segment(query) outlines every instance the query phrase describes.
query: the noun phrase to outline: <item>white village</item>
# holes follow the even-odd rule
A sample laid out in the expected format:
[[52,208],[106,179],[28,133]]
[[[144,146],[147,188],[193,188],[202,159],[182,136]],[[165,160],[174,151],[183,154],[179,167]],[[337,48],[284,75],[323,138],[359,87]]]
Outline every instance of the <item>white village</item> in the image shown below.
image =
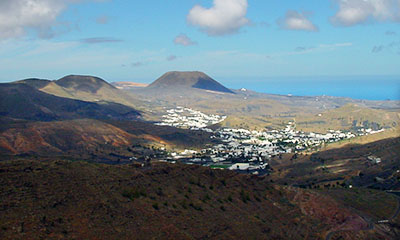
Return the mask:
[[297,131],[295,121],[288,122],[285,128],[278,130],[260,131],[230,128],[221,128],[215,131],[208,127],[217,124],[225,120],[227,116],[210,115],[188,108],[179,106],[175,108],[167,110],[167,114],[162,116],[162,122],[156,124],[163,126],[170,126],[198,131],[205,131],[213,134],[210,137],[221,141],[221,143],[205,149],[198,150],[186,149],[181,152],[173,152],[169,153],[169,157],[163,161],[175,162],[178,161],[189,164],[197,164],[214,168],[227,169],[260,175],[268,173],[269,166],[268,162],[271,158],[284,153],[299,153],[303,151],[317,149],[328,143],[332,143],[360,136],[373,134],[384,131],[384,129],[374,130],[370,129],[360,128],[355,132],[334,130],[330,130],[325,134],[310,132]]

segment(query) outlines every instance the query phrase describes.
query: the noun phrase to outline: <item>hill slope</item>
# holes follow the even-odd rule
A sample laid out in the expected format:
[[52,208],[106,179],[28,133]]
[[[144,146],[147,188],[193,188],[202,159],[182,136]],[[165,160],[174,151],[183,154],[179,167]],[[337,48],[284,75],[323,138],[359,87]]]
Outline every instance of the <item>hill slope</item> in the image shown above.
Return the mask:
[[234,93],[234,92],[225,87],[204,73],[200,72],[173,72],[168,72],[152,83],[147,88],[154,89],[163,89],[167,91],[171,89],[180,89],[184,88],[186,89],[195,88],[199,89],[219,92],[226,93]]
[[[340,148],[330,149],[309,154],[286,154],[279,157],[275,157],[270,161],[270,165],[275,171],[270,175],[276,182],[302,186],[309,188],[340,187],[343,185],[351,185],[359,187],[367,187],[388,190],[393,189],[400,190],[400,175],[397,171],[400,165],[400,136],[395,138],[389,138],[365,144],[349,144]],[[379,157],[382,161],[378,164],[374,164],[368,157],[372,156]],[[376,181],[376,177],[380,178],[380,181]]]
[[101,88],[103,87],[107,87],[112,89],[116,89],[112,85],[108,83],[104,80],[100,78],[91,76],[72,75],[68,75],[54,82],[58,85],[64,88],[69,89],[76,91],[79,91],[95,93]]
[[86,101],[97,102],[102,101],[118,103],[138,109],[142,110],[145,109],[144,103],[130,94],[124,91],[119,90],[101,78],[90,76],[73,75],[69,75],[62,78],[58,80],[50,82],[50,83],[43,87],[39,88],[41,91],[58,96]]
[[139,111],[123,105],[114,103],[108,103],[100,104],[59,97],[42,92],[26,84],[20,83],[16,84],[10,83],[12,84],[0,84],[0,116],[32,120],[47,121],[65,119],[87,118],[102,119],[136,119],[141,116]]
[[[119,160],[129,161],[132,156],[141,159],[147,156],[155,157],[155,154],[164,154],[156,149],[161,147],[169,149],[180,149],[197,147],[202,148],[207,144],[218,144],[219,141],[210,139],[210,133],[202,132],[196,132],[164,126],[156,126],[150,123],[135,121],[119,121],[115,120],[103,121],[91,119],[66,120],[62,121],[42,122],[34,122],[4,118],[0,117],[0,161],[14,155],[48,156],[53,156],[74,157],[91,161],[113,163]],[[154,149],[149,149],[149,147],[157,147]]]
[[[329,232],[344,229],[358,232],[368,228],[367,221],[331,198],[312,191],[274,186],[267,179],[238,174],[229,171],[213,170],[197,166],[162,164],[154,164],[150,167],[142,167],[135,165],[114,166],[64,161],[0,161],[0,238],[5,239],[15,239],[33,236],[38,238],[101,239],[321,239]],[[381,238],[389,239],[390,235],[377,235]]]

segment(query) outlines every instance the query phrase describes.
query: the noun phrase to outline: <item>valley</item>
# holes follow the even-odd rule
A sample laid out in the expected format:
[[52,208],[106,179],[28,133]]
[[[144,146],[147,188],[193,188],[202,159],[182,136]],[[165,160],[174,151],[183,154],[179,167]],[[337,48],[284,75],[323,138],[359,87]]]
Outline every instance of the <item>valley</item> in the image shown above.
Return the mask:
[[0,240],[400,240],[400,0],[335,0],[323,1],[175,0],[133,1],[111,0],[0,0]]
[[[124,238],[143,239],[141,237],[191,239],[237,239],[250,236],[257,239],[265,237],[276,239],[368,239],[369,235],[374,238],[395,239],[399,236],[398,200],[390,191],[400,191],[400,138],[398,126],[400,118],[398,101],[368,101],[324,96],[316,97],[284,96],[258,93],[243,89],[228,89],[202,72],[170,72],[148,85],[119,83],[114,86],[97,77],[72,75],[56,80],[28,79],[0,85],[0,179],[2,187],[0,194],[1,239],[23,238],[33,235],[43,238]],[[30,216],[26,218],[24,209],[29,209]]]

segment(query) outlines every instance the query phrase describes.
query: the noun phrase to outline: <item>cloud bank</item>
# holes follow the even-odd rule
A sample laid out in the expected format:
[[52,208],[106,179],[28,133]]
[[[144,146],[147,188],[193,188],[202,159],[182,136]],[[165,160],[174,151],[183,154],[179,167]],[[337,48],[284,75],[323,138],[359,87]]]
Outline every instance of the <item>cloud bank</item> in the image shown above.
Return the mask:
[[278,20],[278,24],[281,28],[289,30],[295,30],[304,31],[315,32],[319,31],[318,27],[315,25],[307,18],[309,14],[297,12],[298,11],[287,11],[287,12],[284,18]]
[[336,0],[339,7],[339,9],[335,15],[331,18],[331,22],[336,25],[343,26],[351,26],[368,22],[373,21],[392,21],[396,22],[400,21],[400,0]]
[[238,32],[242,27],[247,25],[251,22],[246,17],[247,12],[248,4],[247,0],[214,0],[212,8],[205,8],[199,5],[195,5],[190,11],[187,17],[187,20],[191,25],[199,27],[199,29],[205,32],[211,36],[218,36],[230,34]]

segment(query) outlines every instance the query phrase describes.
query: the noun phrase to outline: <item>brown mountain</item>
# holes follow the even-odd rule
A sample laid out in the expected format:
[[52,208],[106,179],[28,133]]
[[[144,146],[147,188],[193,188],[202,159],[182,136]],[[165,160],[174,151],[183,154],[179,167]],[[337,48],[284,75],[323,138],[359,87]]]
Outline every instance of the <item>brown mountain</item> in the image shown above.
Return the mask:
[[60,97],[92,102],[109,102],[121,104],[145,111],[146,107],[145,103],[137,98],[133,95],[119,89],[110,84],[106,81],[98,77],[79,75],[69,75],[60,79],[52,81],[48,80],[34,78],[17,81],[14,83],[21,83],[26,84],[40,91]]
[[55,96],[38,90],[30,85],[23,83],[10,83],[8,84],[0,84],[0,116],[30,120],[46,121],[68,119],[86,118],[103,119],[137,119],[141,114],[140,112],[130,107],[120,104],[110,102],[104,103],[96,103],[77,100]]
[[54,82],[58,85],[65,88],[74,90],[75,91],[79,91],[95,93],[101,88],[103,87],[107,87],[113,89],[115,89],[115,87],[108,83],[104,80],[100,78],[92,76],[72,75],[68,75]]
[[179,72],[175,71],[173,72],[168,72],[163,75],[155,81],[148,86],[148,88],[153,89],[175,90],[176,89],[188,89],[193,88],[212,91],[226,93],[235,93],[230,90],[204,73],[200,72]]

